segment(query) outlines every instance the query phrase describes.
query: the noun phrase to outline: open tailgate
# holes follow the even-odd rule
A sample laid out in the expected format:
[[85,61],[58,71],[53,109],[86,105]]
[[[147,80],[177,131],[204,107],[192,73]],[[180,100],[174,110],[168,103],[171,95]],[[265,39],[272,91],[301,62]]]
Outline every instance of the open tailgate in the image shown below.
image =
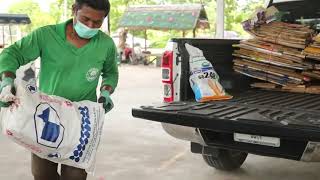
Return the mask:
[[139,118],[166,123],[193,127],[211,131],[220,131],[234,133],[234,132],[264,135],[279,137],[287,137],[294,138],[305,141],[320,141],[320,95],[302,94],[297,93],[277,92],[258,90],[252,90],[238,95],[231,100],[225,101],[217,101],[208,103],[186,102],[179,102],[168,104],[162,104],[154,106],[144,106],[132,110],[133,116]]

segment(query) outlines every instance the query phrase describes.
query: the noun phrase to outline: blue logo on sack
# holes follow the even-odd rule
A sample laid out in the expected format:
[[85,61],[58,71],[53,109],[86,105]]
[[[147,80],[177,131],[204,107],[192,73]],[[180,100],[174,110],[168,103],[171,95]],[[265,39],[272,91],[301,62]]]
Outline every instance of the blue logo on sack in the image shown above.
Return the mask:
[[46,103],[42,103],[37,106],[36,111],[34,118],[36,133],[37,138],[37,142],[42,145],[53,148],[58,148],[60,145],[63,139],[64,133],[64,127],[61,123],[58,114],[55,109],[48,104]]
[[90,120],[89,111],[88,107],[84,106],[85,107],[79,107],[80,114],[82,115],[81,131],[80,136],[79,143],[75,149],[72,156],[71,156],[68,158],[76,162],[79,162],[81,157],[83,156],[83,151],[85,151],[86,147],[86,146],[89,142],[90,135],[91,131],[91,124]]
[[51,153],[53,154],[49,154],[48,157],[51,158],[61,158],[61,155],[58,153]]
[[36,85],[32,84],[28,84],[26,88],[27,88],[28,91],[32,94],[36,93],[37,92],[37,88]]

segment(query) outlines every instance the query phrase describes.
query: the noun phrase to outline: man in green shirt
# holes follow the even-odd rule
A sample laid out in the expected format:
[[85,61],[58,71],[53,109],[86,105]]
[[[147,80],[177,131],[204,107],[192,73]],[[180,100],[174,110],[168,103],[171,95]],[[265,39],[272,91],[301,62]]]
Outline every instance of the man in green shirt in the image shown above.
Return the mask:
[[[4,50],[0,55],[0,75],[1,79],[0,88],[0,107],[7,107],[15,97],[11,93],[16,70],[21,66],[26,64],[34,60],[39,57],[41,58],[41,67],[39,76],[40,80],[39,87],[40,91],[50,95],[55,95],[63,97],[73,101],[79,101],[86,100],[97,101],[96,92],[100,75],[102,76],[101,95],[99,102],[103,103],[106,112],[110,111],[114,105],[109,95],[115,90],[118,82],[117,55],[117,51],[114,43],[110,37],[99,30],[105,18],[109,13],[110,9],[110,4],[108,0],[77,0],[73,6],[73,12],[74,18],[66,22],[60,24],[41,27],[19,41]],[[40,158],[32,154],[32,172],[35,180],[85,180],[87,175],[84,170],[64,165],[61,166],[61,177],[57,172],[57,164]]]

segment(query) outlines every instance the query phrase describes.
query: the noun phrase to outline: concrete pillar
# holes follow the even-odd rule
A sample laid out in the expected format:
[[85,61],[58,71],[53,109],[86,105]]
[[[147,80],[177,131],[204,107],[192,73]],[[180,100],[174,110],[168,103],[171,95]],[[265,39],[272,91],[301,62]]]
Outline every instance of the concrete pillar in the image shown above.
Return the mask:
[[224,0],[216,0],[217,7],[216,12],[217,12],[216,15],[216,31],[215,38],[222,39],[224,38],[224,9],[225,5]]

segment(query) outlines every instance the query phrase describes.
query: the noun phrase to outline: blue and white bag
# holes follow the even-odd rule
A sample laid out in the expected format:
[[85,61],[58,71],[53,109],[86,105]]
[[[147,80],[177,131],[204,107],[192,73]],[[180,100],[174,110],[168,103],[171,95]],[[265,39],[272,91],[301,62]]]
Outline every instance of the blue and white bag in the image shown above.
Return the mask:
[[56,163],[60,163],[79,168],[84,169],[88,172],[93,172],[95,162],[95,158],[101,137],[104,120],[104,110],[101,104],[89,101],[73,102],[61,97],[53,96],[49,96],[43,93],[38,92],[34,81],[22,81],[15,82],[17,92],[15,102],[8,108],[2,108],[0,114],[1,129],[3,134],[18,144],[40,157]]
[[227,93],[219,81],[219,76],[215,70],[210,62],[205,57],[200,49],[190,45],[186,43],[185,46],[189,54],[190,75],[189,79],[190,85],[195,95],[195,100],[198,102],[204,102],[216,100],[227,100],[233,97]]

